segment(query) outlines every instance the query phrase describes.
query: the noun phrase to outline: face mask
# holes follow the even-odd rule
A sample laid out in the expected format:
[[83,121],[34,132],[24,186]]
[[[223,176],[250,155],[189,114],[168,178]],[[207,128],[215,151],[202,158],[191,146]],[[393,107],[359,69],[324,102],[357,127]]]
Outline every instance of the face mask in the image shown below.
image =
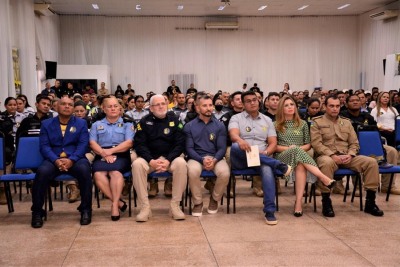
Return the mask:
[[223,109],[223,105],[215,105],[215,109],[218,111],[221,111]]

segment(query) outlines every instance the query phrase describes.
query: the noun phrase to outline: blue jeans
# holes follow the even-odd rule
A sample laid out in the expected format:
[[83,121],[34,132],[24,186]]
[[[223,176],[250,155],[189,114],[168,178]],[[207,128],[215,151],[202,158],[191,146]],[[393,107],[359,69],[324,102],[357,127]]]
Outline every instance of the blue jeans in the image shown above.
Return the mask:
[[[272,170],[282,167],[282,163],[275,159],[264,155],[260,155],[261,167],[252,167],[260,172],[264,194],[263,200],[264,204],[264,208],[263,209],[264,213],[273,213],[276,211],[275,196],[276,193],[275,188],[275,178],[274,174]],[[231,149],[231,163],[232,169],[247,169],[247,162],[246,155],[245,151],[241,150],[237,143],[233,143]]]

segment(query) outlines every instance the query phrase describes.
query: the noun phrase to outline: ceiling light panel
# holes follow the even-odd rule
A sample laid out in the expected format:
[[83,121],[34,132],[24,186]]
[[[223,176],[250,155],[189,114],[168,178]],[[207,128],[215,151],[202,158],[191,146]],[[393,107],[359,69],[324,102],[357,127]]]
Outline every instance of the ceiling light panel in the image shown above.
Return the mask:
[[266,7],[267,9],[267,5],[264,5],[260,7],[259,6],[258,10],[261,11],[265,9]]
[[350,6],[350,4],[346,4],[344,5],[343,5],[337,8],[338,9],[340,10],[345,8],[349,6]]
[[184,6],[182,5],[178,5],[177,8],[179,10],[183,10]]
[[136,10],[141,10],[141,5],[137,4],[139,5],[136,5]]
[[224,10],[225,6],[225,5],[221,6],[217,9],[220,11]]
[[309,7],[309,5],[303,5],[302,7],[298,8],[299,12],[301,10],[307,9],[305,8]]
[[96,4],[92,4],[92,7],[97,10],[99,9],[99,6]]

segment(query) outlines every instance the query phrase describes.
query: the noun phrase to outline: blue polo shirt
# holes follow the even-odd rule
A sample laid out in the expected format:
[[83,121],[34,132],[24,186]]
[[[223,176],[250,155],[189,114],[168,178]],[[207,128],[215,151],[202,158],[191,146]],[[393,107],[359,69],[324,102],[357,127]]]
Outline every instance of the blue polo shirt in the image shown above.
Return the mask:
[[133,140],[134,132],[132,123],[124,123],[122,118],[119,118],[115,123],[111,123],[105,118],[101,120],[94,123],[91,128],[90,133],[90,141],[94,141],[98,143],[102,147],[109,147],[116,146],[123,142],[127,140]]
[[223,158],[226,152],[226,144],[227,136],[226,129],[223,123],[222,123],[213,117],[212,116],[210,120],[206,125],[201,119],[197,117],[188,123],[184,127],[184,132],[186,136],[186,152],[189,158],[197,161],[203,164],[203,157],[208,156],[212,156],[219,161]]

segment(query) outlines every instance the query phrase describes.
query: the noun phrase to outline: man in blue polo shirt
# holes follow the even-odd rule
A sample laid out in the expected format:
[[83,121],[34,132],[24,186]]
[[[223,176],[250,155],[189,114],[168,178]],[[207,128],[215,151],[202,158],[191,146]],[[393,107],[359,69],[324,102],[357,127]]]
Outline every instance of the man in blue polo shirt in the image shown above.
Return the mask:
[[202,216],[203,204],[202,191],[200,177],[202,170],[213,171],[217,177],[215,186],[210,196],[210,202],[207,211],[211,214],[217,213],[218,209],[218,203],[222,197],[229,180],[230,172],[229,167],[224,158],[226,150],[226,145],[227,133],[224,125],[212,116],[213,106],[212,100],[209,96],[205,95],[199,97],[196,101],[197,109],[199,116],[185,125],[184,130],[186,137],[186,152],[189,158],[188,165],[189,186],[192,192],[192,196],[194,204],[192,215],[197,217]]

